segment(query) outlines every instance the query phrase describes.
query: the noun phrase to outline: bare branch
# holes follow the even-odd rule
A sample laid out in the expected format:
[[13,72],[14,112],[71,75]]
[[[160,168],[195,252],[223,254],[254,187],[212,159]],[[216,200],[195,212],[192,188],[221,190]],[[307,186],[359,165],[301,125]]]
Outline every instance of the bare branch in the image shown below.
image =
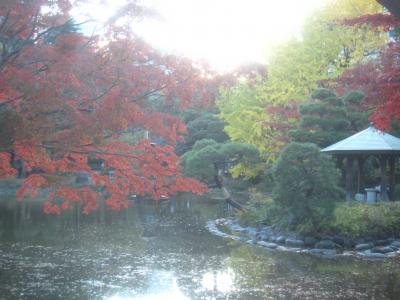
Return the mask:
[[132,99],[131,102],[136,102],[149,96],[157,92],[164,90],[167,86],[166,84],[164,85],[159,88],[154,89],[150,91],[137,96]]

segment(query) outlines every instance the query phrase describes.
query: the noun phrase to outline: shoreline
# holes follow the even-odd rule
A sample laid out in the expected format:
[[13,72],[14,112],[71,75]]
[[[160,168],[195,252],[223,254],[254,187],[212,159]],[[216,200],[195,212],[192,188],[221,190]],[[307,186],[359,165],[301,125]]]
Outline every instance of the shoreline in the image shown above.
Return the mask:
[[214,235],[238,241],[255,246],[261,247],[271,251],[277,251],[310,254],[316,256],[329,259],[333,259],[343,257],[352,257],[364,259],[369,259],[380,260],[397,257],[400,257],[400,238],[391,238],[383,240],[373,240],[365,241],[361,240],[353,245],[346,245],[346,240],[340,241],[333,238],[319,239],[312,237],[299,238],[294,234],[284,234],[273,230],[270,226],[244,227],[240,225],[232,219],[225,219],[208,220],[206,227],[209,232]]

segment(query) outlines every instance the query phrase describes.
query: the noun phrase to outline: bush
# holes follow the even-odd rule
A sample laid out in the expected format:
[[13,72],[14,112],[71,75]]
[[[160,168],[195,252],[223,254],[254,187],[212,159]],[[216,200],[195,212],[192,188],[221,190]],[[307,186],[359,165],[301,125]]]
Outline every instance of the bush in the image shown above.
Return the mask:
[[352,236],[353,237],[366,237],[383,238],[393,236],[398,236],[400,231],[400,203],[396,202],[385,202],[372,205],[350,202],[339,204],[335,211],[335,217],[334,228],[338,233]]
[[270,225],[279,226],[279,221],[284,214],[279,206],[277,206],[271,197],[262,194],[254,191],[252,192],[250,200],[246,203],[245,210],[240,213],[240,221],[250,225],[263,224]]
[[327,230],[333,219],[333,214],[336,202],[341,201],[344,192],[338,186],[339,173],[330,158],[320,153],[320,149],[315,144],[310,144],[290,143],[282,152],[276,163],[273,172],[274,181],[273,198],[274,202],[282,208],[282,211],[287,211],[288,215],[283,217],[287,220],[286,228],[303,233],[321,233]]

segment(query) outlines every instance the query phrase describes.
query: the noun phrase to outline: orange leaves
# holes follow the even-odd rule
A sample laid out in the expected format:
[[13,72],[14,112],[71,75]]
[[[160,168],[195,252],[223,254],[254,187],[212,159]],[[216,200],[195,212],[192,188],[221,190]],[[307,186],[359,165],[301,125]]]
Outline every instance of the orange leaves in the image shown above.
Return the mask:
[[106,200],[105,204],[113,210],[118,211],[122,210],[120,209],[123,208],[128,208],[128,203],[126,200],[126,196],[118,194],[114,194]]
[[[206,189],[194,180],[182,178],[178,159],[172,147],[186,134],[185,124],[176,116],[176,109],[214,101],[218,90],[216,80],[209,80],[215,75],[204,67],[197,67],[189,60],[169,55],[163,55],[125,28],[109,27],[109,43],[101,48],[97,42],[97,36],[91,39],[71,30],[66,22],[71,2],[67,0],[41,0],[23,1],[5,0],[0,2],[0,17],[10,12],[7,24],[0,26],[0,40],[5,41],[21,40],[15,54],[5,59],[0,54],[0,105],[18,116],[18,130],[13,131],[10,139],[16,160],[28,175],[18,192],[18,198],[37,196],[38,189],[46,187],[51,192],[44,204],[45,213],[59,214],[75,205],[81,205],[84,215],[98,208],[98,199],[105,199],[108,207],[117,210],[127,207],[126,198],[131,194],[142,195],[157,199],[184,191],[199,193]],[[129,144],[118,141],[122,133],[138,134],[147,130],[151,136],[162,139],[167,144],[163,147],[152,145],[147,141],[134,141]],[[0,153],[0,178],[16,175],[16,171],[10,164],[11,156],[7,153]],[[91,180],[78,187],[60,187],[72,182],[71,178],[82,172],[90,174]],[[93,170],[89,162],[90,158],[103,161],[100,169]],[[48,175],[65,179],[55,182],[47,182]],[[59,25],[63,25],[61,34],[56,34]],[[51,7],[51,10],[41,10],[42,5]]]
[[[86,215],[93,211],[98,210],[98,199],[100,195],[96,192],[87,187],[79,188],[75,188],[63,187],[54,192],[52,192],[49,196],[44,202],[43,207],[45,213],[54,214],[60,214],[61,212],[72,208],[74,204],[82,205],[82,213]],[[63,203],[59,204],[55,203],[58,198]]]
[[17,190],[17,199],[21,201],[28,194],[31,198],[35,198],[37,196],[38,192],[39,189],[46,186],[47,184],[47,180],[42,176],[37,174],[33,174],[23,180],[21,187]]
[[16,155],[16,157],[24,162],[24,166],[27,172],[37,169],[47,173],[54,173],[56,170],[56,165],[54,161],[50,158],[48,153],[45,149],[38,147],[29,141],[18,141],[14,143],[14,148]]
[[208,192],[209,190],[207,186],[194,179],[190,178],[177,178],[173,185],[172,192],[187,192],[197,194],[202,194]]
[[8,153],[4,152],[0,152],[0,179],[6,178],[8,177],[12,177],[17,175],[17,171],[12,167],[10,163],[11,161],[11,155]]

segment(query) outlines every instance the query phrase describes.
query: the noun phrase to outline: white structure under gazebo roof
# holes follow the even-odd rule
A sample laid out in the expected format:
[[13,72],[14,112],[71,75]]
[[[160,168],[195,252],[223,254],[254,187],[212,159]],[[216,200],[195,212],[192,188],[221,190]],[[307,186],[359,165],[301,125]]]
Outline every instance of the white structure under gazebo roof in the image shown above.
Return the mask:
[[[358,160],[359,177],[358,192],[363,192],[362,180],[363,174],[363,165],[368,156],[373,155],[379,159],[381,172],[381,198],[384,200],[390,199],[386,189],[389,185],[389,192],[391,200],[393,200],[395,184],[395,165],[400,155],[400,139],[394,136],[377,129],[371,124],[368,128],[321,150],[324,153],[333,155],[338,157],[341,163],[344,158],[346,162],[346,199],[350,200],[354,198],[354,194],[352,190],[353,182],[353,170],[354,160]],[[387,176],[387,166],[389,163],[389,184]]]

